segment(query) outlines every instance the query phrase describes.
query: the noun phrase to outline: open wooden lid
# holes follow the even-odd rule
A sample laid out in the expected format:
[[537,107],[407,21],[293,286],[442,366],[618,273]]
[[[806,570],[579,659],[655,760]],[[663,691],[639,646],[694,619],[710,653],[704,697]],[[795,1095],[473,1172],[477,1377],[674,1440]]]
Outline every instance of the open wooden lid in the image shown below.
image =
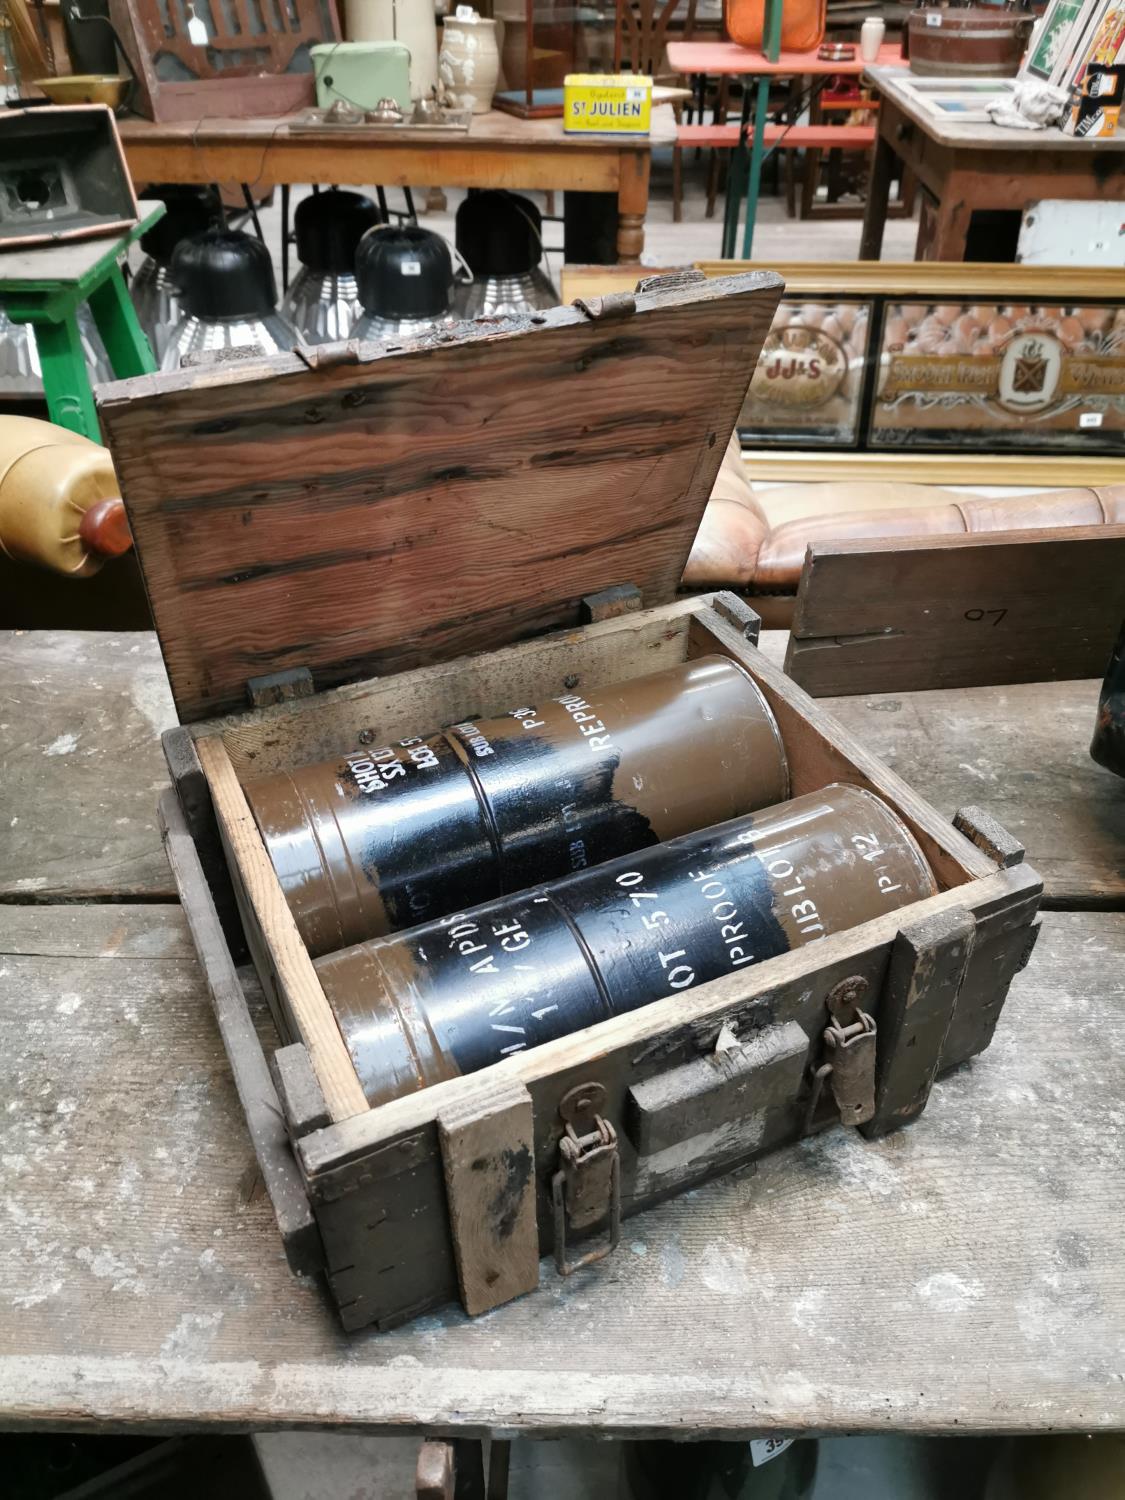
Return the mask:
[[635,583],[648,606],[673,596],[781,292],[782,280],[769,273],[747,273],[716,280],[669,277],[628,295],[552,310],[516,324],[472,324],[400,349],[350,344],[120,381],[98,390],[100,415],[124,497],[177,707],[183,723],[246,707],[249,680],[293,668],[308,667],[317,688],[405,669],[579,622],[580,597],[620,583]]

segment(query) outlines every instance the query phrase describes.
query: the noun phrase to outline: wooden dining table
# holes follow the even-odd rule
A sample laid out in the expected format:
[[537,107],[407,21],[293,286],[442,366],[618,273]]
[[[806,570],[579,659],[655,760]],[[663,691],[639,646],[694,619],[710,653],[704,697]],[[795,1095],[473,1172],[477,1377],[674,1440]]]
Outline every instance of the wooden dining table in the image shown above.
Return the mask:
[[438,140],[421,128],[334,128],[312,132],[299,128],[297,117],[238,119],[211,117],[189,122],[158,123],[134,117],[120,121],[119,132],[134,182],[239,183],[254,189],[263,185],[321,183],[362,186],[497,188],[612,194],[617,202],[616,250],[620,263],[638,263],[643,252],[652,151],[675,142],[675,123],[670,105],[653,108],[651,132],[643,136],[565,134],[562,119],[521,119],[496,110],[474,117],[467,133],[444,132]]
[[921,103],[908,85],[915,79],[905,68],[880,64],[864,69],[881,102],[859,257],[862,261],[880,259],[891,182],[905,169],[924,187],[935,210],[923,215],[916,259],[963,262],[973,213],[982,210],[1015,210],[1022,213],[1040,200],[1111,201],[1125,198],[1125,132],[1097,138],[1069,136],[1054,126],[1039,130],[1004,127],[990,122],[939,115]]

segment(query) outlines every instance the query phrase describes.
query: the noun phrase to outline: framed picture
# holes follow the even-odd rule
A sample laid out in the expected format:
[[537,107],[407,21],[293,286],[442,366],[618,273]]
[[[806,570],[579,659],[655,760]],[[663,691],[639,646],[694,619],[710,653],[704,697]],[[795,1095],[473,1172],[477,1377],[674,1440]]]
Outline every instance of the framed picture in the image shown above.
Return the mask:
[[784,297],[766,339],[738,421],[739,435],[743,442],[790,441],[806,445],[855,446],[860,441],[862,399],[869,352],[872,300],[864,297],[829,298],[821,297]]
[[[1125,465],[1125,268],[951,263],[774,263],[787,288],[762,351],[737,424],[741,441],[758,457],[801,451],[814,466],[828,467],[836,455],[858,463],[867,457],[876,470],[895,461],[920,462],[928,455],[1010,463],[1108,460]],[[756,268],[747,262],[711,261],[696,263],[709,276]],[[628,278],[631,268],[604,268]]]
[[904,86],[923,109],[936,116],[966,123],[988,123],[990,119],[987,107],[990,103],[1000,100],[1014,91],[1017,81],[1011,78],[992,78],[974,79],[963,77],[941,78],[926,77],[910,79]]
[[883,303],[879,332],[876,386],[868,423],[867,441],[869,448],[940,446],[944,449],[1004,451],[1088,451],[1092,445],[1119,445],[1125,454],[1125,308],[1102,302],[1071,303],[1052,300],[1017,302],[998,298],[931,301],[889,298]]
[[1030,76],[1057,86],[1066,72],[1073,49],[1092,12],[1098,8],[1102,0],[1051,0],[1042,18],[1036,28],[1020,76]]
[[1072,50],[1067,70],[1061,86],[1075,90],[1081,90],[1088,67],[1093,63],[1113,66],[1120,60],[1125,41],[1125,0],[1102,0],[1091,13],[1081,36]]

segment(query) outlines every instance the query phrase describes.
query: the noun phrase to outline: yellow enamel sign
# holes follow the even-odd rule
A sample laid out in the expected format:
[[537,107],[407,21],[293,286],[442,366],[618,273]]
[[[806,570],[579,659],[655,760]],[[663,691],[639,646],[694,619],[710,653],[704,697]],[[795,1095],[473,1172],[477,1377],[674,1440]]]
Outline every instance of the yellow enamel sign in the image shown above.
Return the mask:
[[652,93],[652,79],[644,75],[571,74],[564,79],[564,131],[569,132],[648,134],[650,128]]

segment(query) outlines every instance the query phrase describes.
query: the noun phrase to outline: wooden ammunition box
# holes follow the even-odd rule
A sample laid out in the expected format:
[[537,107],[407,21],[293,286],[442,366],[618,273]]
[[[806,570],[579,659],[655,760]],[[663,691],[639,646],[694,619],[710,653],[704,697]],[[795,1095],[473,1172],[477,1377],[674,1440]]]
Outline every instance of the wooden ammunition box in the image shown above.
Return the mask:
[[[537,1287],[545,1252],[567,1273],[610,1252],[626,1215],[840,1119],[829,1062],[840,1003],[860,1008],[871,1023],[848,1085],[870,1095],[869,1135],[902,1126],[924,1108],[934,1076],[988,1046],[1012,977],[1030,954],[1041,884],[1006,833],[976,810],[949,824],[756,651],[757,618],[729,594],[674,601],[677,581],[781,290],[777,278],[745,274],[721,282],[674,278],[506,327],[480,325],[393,351],[347,345],[262,362],[141,378],[102,390],[101,411],[125,497],[183,727],[165,736],[175,787],[161,803],[168,851],[292,1267],[324,1272],[345,1328],[390,1327],[457,1297],[475,1314]],[[369,1108],[307,950],[301,942],[242,790],[249,778],[576,689],[587,692],[711,652],[736,659],[761,686],[785,738],[794,796],[841,780],[874,790],[905,820],[931,863],[940,893],[851,930],[374,1109]],[[238,968],[244,936],[284,1043],[268,1060],[251,1021]]]

